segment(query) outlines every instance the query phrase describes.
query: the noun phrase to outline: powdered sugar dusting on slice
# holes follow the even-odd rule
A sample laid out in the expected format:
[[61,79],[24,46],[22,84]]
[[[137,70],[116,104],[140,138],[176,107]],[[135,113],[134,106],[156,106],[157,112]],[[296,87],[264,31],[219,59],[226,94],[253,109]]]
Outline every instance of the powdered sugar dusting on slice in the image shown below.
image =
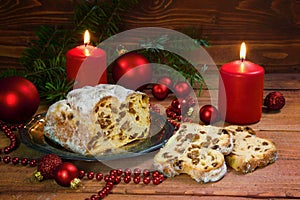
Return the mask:
[[76,89],[69,92],[67,96],[67,101],[71,106],[72,107],[81,112],[82,115],[88,115],[91,113],[91,109],[93,109],[93,107],[98,101],[104,97],[106,97],[110,96],[115,97],[121,102],[125,100],[128,95],[134,93],[135,91],[127,89],[119,85],[107,84],[100,84],[94,87],[90,86],[86,86],[82,88]]

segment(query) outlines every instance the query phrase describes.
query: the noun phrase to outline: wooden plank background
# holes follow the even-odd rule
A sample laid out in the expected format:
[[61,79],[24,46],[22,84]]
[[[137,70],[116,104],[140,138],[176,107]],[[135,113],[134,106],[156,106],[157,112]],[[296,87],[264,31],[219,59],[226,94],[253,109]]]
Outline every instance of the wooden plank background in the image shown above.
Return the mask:
[[[207,0],[155,0],[151,1],[141,0],[134,9],[127,13],[123,13],[123,23],[122,30],[126,30],[139,27],[151,26],[168,28],[181,31],[186,28],[195,27],[207,38],[211,45],[207,50],[210,54],[218,66],[238,58],[240,42],[245,41],[248,45],[248,59],[265,67],[267,72],[300,72],[300,0],[232,0],[228,1],[218,0],[213,1]],[[73,15],[74,0],[0,0],[0,69],[11,67],[15,67],[20,68],[18,60],[23,50],[27,47],[29,42],[35,38],[34,29],[41,25],[52,25],[67,26],[72,22],[68,19]]]

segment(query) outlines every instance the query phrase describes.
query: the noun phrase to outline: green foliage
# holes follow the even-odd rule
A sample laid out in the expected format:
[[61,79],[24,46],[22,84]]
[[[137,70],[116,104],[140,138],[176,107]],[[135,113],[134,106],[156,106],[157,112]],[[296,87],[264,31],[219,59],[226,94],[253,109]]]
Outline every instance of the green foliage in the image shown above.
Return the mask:
[[127,10],[133,5],[139,1],[135,0],[131,0],[127,1],[123,0],[118,0],[103,2],[94,1],[93,3],[83,0],[75,0],[75,6],[73,23],[73,27],[67,29],[63,27],[51,26],[41,26],[35,31],[37,39],[32,41],[28,48],[24,51],[20,60],[20,64],[26,68],[22,71],[8,70],[2,74],[3,77],[11,75],[21,75],[27,78],[35,84],[38,89],[41,98],[46,100],[47,102],[52,103],[58,100],[65,98],[68,91],[72,88],[73,84],[67,82],[66,77],[65,66],[66,62],[65,57],[67,50],[83,43],[82,34],[87,29],[96,35],[101,32],[101,34],[97,40],[100,41],[117,33],[119,30],[118,26],[121,22],[120,12]]
[[[97,45],[101,42],[109,37],[119,33],[122,22],[121,13],[130,11],[139,0],[126,0],[96,1],[76,0],[75,3],[74,14],[72,20],[72,27],[45,26],[41,26],[35,31],[36,35],[36,39],[32,41],[28,48],[24,51],[20,60],[20,64],[24,66],[24,70],[20,71],[9,69],[0,75],[2,77],[14,75],[23,76],[27,78],[35,84],[39,92],[41,98],[51,103],[64,98],[73,85],[73,82],[68,83],[66,79],[65,63],[66,65],[65,55],[68,50],[83,43],[83,32],[88,29],[92,34],[91,41],[93,45]],[[202,79],[200,74],[192,68],[185,66],[191,66],[188,62],[176,55],[158,48],[147,48],[142,52],[151,62],[158,63],[163,63],[174,68],[190,81],[192,85],[196,82],[201,83]],[[208,44],[198,33],[192,32],[196,38],[201,38],[194,41],[200,45],[207,46]],[[161,38],[157,44],[163,44],[167,38]]]

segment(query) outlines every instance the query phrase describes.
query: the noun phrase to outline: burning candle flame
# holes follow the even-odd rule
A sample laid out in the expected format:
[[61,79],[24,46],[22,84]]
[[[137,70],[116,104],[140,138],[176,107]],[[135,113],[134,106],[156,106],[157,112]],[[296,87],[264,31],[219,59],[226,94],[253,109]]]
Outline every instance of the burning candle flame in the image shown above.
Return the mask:
[[85,47],[84,52],[85,56],[89,56],[90,54],[90,52],[87,45],[90,43],[90,35],[88,30],[86,30],[84,34],[84,45]]
[[90,35],[88,30],[86,30],[84,34],[84,44],[86,45],[90,43]]
[[244,61],[246,58],[246,46],[245,42],[242,42],[240,49],[240,57],[241,61]]

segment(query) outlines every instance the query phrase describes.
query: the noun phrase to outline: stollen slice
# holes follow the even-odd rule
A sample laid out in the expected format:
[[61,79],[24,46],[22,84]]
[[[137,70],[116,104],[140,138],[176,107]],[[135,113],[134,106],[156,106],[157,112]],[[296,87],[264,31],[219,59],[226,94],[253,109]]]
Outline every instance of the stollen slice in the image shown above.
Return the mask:
[[185,122],[187,123],[182,123],[180,127],[169,140],[166,144],[154,157],[154,167],[168,177],[173,177],[182,173],[188,174],[198,182],[206,182],[217,181],[225,175],[226,171],[226,166],[224,156],[232,151],[233,145],[231,130],[208,125],[209,126],[198,125],[200,124]]
[[229,126],[225,129],[231,130],[233,134],[233,138],[234,146],[232,152],[226,156],[226,163],[235,170],[239,172],[246,173],[253,172],[255,169],[267,166],[269,164],[274,162],[277,158],[277,150],[273,142],[269,140],[257,137],[255,132],[252,128],[248,127],[236,126]]

